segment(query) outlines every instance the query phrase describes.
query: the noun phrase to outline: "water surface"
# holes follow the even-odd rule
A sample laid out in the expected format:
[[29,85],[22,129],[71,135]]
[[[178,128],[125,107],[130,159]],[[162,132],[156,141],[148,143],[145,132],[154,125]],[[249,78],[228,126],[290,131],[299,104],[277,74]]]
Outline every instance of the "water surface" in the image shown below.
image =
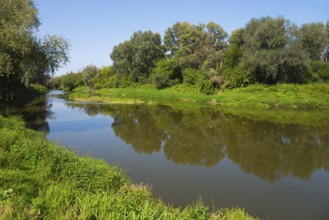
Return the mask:
[[[219,207],[241,207],[263,219],[329,219],[329,125],[326,111],[310,112],[291,110],[287,113],[278,112],[274,113],[276,117],[271,117],[264,113],[258,117],[249,117],[245,114],[234,114],[229,111],[221,111],[216,107],[189,107],[157,105],[113,105],[70,102],[57,96],[58,92],[52,92],[48,96],[18,108],[2,108],[3,114],[21,114],[29,127],[46,132],[47,138],[71,149],[80,155],[90,155],[104,160],[111,164],[116,164],[126,169],[133,182],[142,182],[152,186],[152,191],[166,202],[182,207],[201,197],[205,203]],[[293,120],[285,118],[285,115],[295,115]],[[272,119],[282,115],[282,120]]]

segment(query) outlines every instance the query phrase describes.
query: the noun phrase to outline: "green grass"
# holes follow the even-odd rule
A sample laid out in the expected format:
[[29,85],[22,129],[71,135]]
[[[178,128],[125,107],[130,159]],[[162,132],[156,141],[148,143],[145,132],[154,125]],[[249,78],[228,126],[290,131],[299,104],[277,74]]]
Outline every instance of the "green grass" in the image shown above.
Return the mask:
[[93,90],[89,90],[84,87],[78,88],[74,90],[74,93],[70,94],[69,98],[74,99],[78,99],[92,101],[115,102],[129,103],[134,102],[159,102],[174,101],[197,102],[204,103],[209,101],[210,96],[205,95],[200,93],[197,88],[183,85],[179,85],[174,87],[169,88],[160,90],[156,90],[153,86],[145,86],[135,88],[131,87],[125,88],[117,88],[107,89]]
[[247,87],[243,88],[228,90],[216,96],[216,100],[220,103],[224,105],[230,106],[251,107],[288,107],[311,108],[329,108],[329,84],[308,84],[304,85],[286,84],[280,84],[271,86],[263,85],[251,85]]
[[139,184],[132,184],[124,171],[117,167],[109,165],[103,161],[87,157],[79,157],[70,151],[46,140],[43,134],[25,128],[22,120],[15,118],[8,119],[0,116],[0,219],[233,219],[254,219],[239,208],[212,210],[199,201],[183,209],[173,207],[154,197],[147,186]]
[[222,91],[215,95],[207,95],[200,93],[198,87],[183,85],[177,85],[168,89],[157,90],[150,85],[136,88],[125,88],[92,90],[88,90],[85,88],[77,88],[69,97],[74,99],[90,101],[109,102],[121,103],[156,102],[166,103],[167,102],[186,102],[202,104],[209,103],[234,107],[253,107],[264,108],[275,107],[322,108],[329,108],[329,84],[309,84],[305,85],[285,84],[279,84],[271,86],[263,85],[251,85],[245,88],[240,88]]

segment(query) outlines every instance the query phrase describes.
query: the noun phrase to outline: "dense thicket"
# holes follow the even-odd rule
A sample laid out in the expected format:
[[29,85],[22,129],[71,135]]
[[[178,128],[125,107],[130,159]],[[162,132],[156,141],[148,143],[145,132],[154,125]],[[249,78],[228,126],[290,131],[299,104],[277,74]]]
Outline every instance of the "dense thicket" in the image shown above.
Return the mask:
[[[177,84],[186,84],[199,87],[200,91],[207,94],[215,94],[219,89],[240,87],[256,83],[272,84],[283,83],[297,83],[328,82],[329,78],[329,23],[310,23],[299,26],[282,17],[275,18],[267,17],[256,19],[251,19],[245,26],[234,31],[229,36],[219,24],[213,23],[193,25],[187,22],[178,22],[167,29],[162,42],[160,34],[149,31],[143,32],[135,32],[129,40],[115,46],[110,56],[113,61],[113,67],[101,68],[87,74],[89,80],[93,83],[87,83],[83,81],[86,86],[93,88],[134,86],[147,83],[153,83],[158,90]],[[84,70],[74,76],[79,79],[79,75],[85,76]],[[65,79],[61,84],[65,89]]]
[[47,36],[39,40],[35,34],[40,23],[38,17],[38,12],[32,0],[1,0],[0,3],[0,100],[5,101],[16,99],[19,91],[33,84],[38,84],[45,85],[50,75],[62,65],[66,63],[69,59],[67,54],[69,45],[64,39],[56,36]]

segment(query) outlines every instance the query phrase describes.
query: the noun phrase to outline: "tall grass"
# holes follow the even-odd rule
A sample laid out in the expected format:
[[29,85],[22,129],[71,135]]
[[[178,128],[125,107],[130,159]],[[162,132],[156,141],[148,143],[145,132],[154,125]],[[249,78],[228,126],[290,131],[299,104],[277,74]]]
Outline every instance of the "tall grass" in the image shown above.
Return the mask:
[[132,219],[254,219],[241,209],[222,209],[214,211],[199,201],[183,209],[175,208],[154,197],[147,186],[132,184],[124,171],[117,167],[109,165],[102,161],[87,157],[79,157],[68,150],[46,140],[43,134],[26,129],[22,120],[15,118],[8,119],[0,116],[0,219]]

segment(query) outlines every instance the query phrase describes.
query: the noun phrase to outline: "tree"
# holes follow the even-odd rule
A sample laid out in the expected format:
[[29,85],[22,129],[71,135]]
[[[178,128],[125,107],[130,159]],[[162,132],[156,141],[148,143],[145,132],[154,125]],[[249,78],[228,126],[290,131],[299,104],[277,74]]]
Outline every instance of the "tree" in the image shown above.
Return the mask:
[[251,72],[252,76],[251,76],[256,82],[263,83],[272,84],[280,82],[297,83],[301,83],[305,81],[308,73],[307,69],[309,68],[310,60],[306,51],[298,37],[298,30],[296,26],[285,19],[280,17],[275,19],[268,17],[257,19],[252,19],[246,26],[244,30],[243,39],[245,42],[242,47],[243,53],[241,61],[245,68]]
[[242,47],[243,43],[244,44],[243,36],[244,32],[244,29],[241,28],[234,31],[232,33],[229,40],[229,45],[226,51],[225,52],[225,56],[224,65],[229,68],[233,68],[237,67],[241,60],[243,54]]
[[163,59],[158,61],[153,69],[151,74],[152,76],[153,82],[155,86],[157,89],[161,89],[170,86],[183,82],[183,78],[182,71],[177,62],[176,59],[172,58],[170,59]]
[[146,79],[148,79],[150,73],[156,62],[164,57],[164,51],[163,47],[161,43],[161,38],[160,34],[149,31],[143,32],[139,31],[134,33],[129,41],[126,41],[114,47],[114,48],[110,56],[113,61],[113,66],[120,76],[127,77],[133,82],[142,82]]
[[98,71],[97,67],[93,65],[90,65],[86,67],[82,70],[82,80],[85,85],[85,86],[90,87],[92,87],[94,84],[94,79],[96,76],[98,72]]
[[164,42],[167,56],[174,57],[178,60],[179,64],[182,68],[207,69],[220,69],[224,56],[223,52],[226,46],[226,40],[227,34],[221,26],[212,22],[205,24],[193,25],[187,22],[176,22],[172,27],[167,29],[164,38]]
[[55,35],[47,35],[41,42],[41,46],[47,62],[47,68],[45,72],[48,73],[53,73],[59,68],[69,62],[69,55],[68,57],[69,46],[70,46],[67,40],[64,39]]
[[303,24],[299,30],[298,35],[298,40],[299,40],[302,47],[308,54],[309,58],[313,61],[320,60],[323,56],[323,51],[325,47],[326,43],[328,39],[325,27],[322,23],[312,23],[308,24]]
[[50,36],[46,37],[42,40],[36,38],[35,33],[40,23],[37,14],[37,10],[32,0],[1,0],[0,3],[0,86],[0,99],[7,101],[12,100],[17,98],[18,88],[27,87],[33,83],[45,84],[50,74],[68,61],[67,50],[68,52],[68,43],[61,38],[54,36]]
[[327,21],[325,26],[326,34],[326,42],[324,50],[324,59],[322,59],[326,62],[328,62],[329,60],[329,21]]
[[67,74],[60,77],[61,84],[61,88],[66,91],[71,91],[76,88],[83,85],[82,74],[80,73],[75,73],[71,72]]

